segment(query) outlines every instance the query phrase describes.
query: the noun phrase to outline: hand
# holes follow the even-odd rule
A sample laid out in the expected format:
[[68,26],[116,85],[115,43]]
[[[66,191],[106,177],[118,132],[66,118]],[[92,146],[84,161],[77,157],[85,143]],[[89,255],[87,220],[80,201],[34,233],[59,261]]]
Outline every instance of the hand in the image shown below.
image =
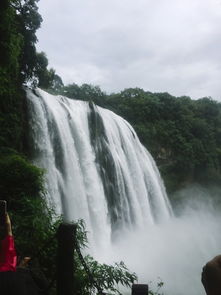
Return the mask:
[[5,215],[5,224],[11,226],[11,223],[10,218],[7,212]]
[[27,267],[29,262],[30,262],[31,258],[32,257],[24,257],[20,262],[18,266],[18,267],[25,268]]

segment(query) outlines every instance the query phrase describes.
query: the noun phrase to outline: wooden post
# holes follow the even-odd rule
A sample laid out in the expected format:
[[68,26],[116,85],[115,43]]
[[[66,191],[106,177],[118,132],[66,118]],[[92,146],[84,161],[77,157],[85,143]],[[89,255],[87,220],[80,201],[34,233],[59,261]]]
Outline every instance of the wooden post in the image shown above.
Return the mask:
[[57,255],[57,295],[73,295],[74,293],[74,242],[76,230],[76,226],[73,224],[66,224],[64,223],[59,226],[57,233],[58,246]]
[[148,295],[148,285],[146,284],[133,284],[132,287],[132,295]]

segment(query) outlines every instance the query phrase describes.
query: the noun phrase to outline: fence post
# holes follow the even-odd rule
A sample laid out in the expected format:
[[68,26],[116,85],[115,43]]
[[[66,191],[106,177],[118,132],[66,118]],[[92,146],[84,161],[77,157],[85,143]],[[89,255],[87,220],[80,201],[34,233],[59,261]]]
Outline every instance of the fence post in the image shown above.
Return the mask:
[[58,250],[57,251],[57,295],[73,295],[74,293],[74,242],[76,231],[76,225],[72,224],[68,224],[63,223],[59,227],[57,231]]
[[132,287],[132,295],[148,295],[148,285],[146,284],[133,284]]

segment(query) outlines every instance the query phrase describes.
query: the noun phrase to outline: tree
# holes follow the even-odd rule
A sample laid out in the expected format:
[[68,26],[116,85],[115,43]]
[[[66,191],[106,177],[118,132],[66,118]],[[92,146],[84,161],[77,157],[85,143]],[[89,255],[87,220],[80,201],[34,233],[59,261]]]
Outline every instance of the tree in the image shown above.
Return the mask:
[[54,78],[55,72],[53,69],[48,70],[47,68],[48,66],[48,60],[45,53],[43,52],[41,52],[36,54],[36,64],[33,70],[35,78],[37,79],[36,84],[41,88],[47,89],[48,87],[49,89],[52,84],[52,82]]
[[51,89],[56,93],[60,92],[61,90],[64,86],[63,82],[60,76],[55,73],[54,72],[53,79],[51,85]]
[[99,86],[95,86],[88,84],[83,84],[80,86],[74,83],[68,85],[63,87],[60,92],[60,94],[62,94],[68,97],[73,99],[77,99],[87,101],[92,101],[100,105],[101,104],[102,104],[106,96],[107,95],[103,92],[101,90]]
[[20,90],[20,59],[23,46],[23,36],[17,31],[17,17],[15,9],[10,6],[11,1],[7,0],[0,1],[0,57],[1,55],[0,62],[0,146],[8,146],[19,149],[21,142],[19,140],[22,133],[21,129],[22,121],[22,100]]
[[0,78],[1,82],[0,87],[0,94],[8,91],[8,87],[13,86],[14,82],[17,86],[17,81],[20,68],[19,61],[22,49],[23,42],[23,38],[17,31],[16,17],[15,9],[11,8],[9,0],[3,0],[0,4],[0,37],[1,35],[0,44],[0,57],[1,55],[0,64]]
[[39,13],[38,14],[38,9],[37,4],[38,0],[11,0],[11,5],[16,11],[17,20],[18,24],[18,31],[23,37],[23,48],[20,61],[20,65],[21,81],[23,82],[28,80],[32,78],[34,71],[33,71],[37,61],[36,58],[36,50],[35,45],[37,41],[36,31],[40,26],[42,19]]

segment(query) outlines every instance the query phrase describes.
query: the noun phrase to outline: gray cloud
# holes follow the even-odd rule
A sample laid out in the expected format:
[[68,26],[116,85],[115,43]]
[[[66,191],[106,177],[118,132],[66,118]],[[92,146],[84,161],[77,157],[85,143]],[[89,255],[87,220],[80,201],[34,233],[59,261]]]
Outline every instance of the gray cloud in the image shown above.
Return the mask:
[[38,5],[44,21],[38,33],[38,50],[42,50],[47,53],[50,63],[62,77],[65,83],[89,83],[100,85],[102,89],[109,92],[118,91],[128,87],[139,87],[151,91],[166,91],[176,95],[188,95],[194,98],[206,96],[211,96],[217,99],[221,99],[221,85],[220,81],[221,73],[221,2],[216,0],[119,0],[67,0],[63,1],[57,0],[41,0]]

